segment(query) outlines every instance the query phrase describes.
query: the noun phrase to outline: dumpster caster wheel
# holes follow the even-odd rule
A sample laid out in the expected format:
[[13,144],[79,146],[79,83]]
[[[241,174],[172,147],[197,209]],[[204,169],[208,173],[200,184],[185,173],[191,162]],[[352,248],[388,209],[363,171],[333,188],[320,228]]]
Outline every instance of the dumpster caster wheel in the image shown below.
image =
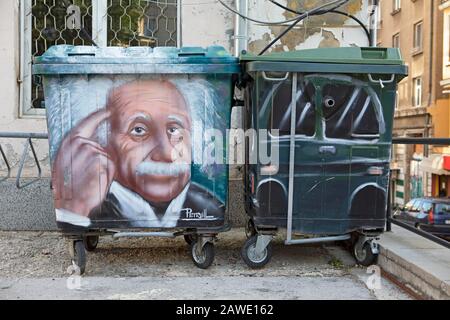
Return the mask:
[[86,256],[84,244],[84,241],[78,240],[73,242],[73,252],[72,263],[78,267],[80,275],[84,274],[86,265]]
[[206,269],[211,266],[213,262],[215,254],[214,245],[213,243],[209,242],[204,243],[203,247],[201,247],[202,243],[202,241],[195,240],[191,245],[191,257],[193,261],[196,266],[202,269]]
[[256,235],[257,233],[257,231],[254,224],[253,220],[249,219],[247,223],[245,228],[245,232],[247,239],[248,239]]
[[354,245],[353,250],[353,254],[358,264],[367,267],[376,264],[378,259],[378,254],[373,253],[372,246],[371,242],[367,241],[362,246],[357,244],[359,243],[358,242]]
[[198,236],[195,234],[186,234],[188,235],[184,235],[184,239],[187,244],[190,245],[198,240]]
[[83,239],[84,246],[86,250],[86,251],[90,252],[94,251],[97,247],[99,240],[99,236],[85,236]]
[[[244,245],[241,251],[241,254],[244,261],[250,268],[256,269],[264,267],[270,260],[272,255],[272,248],[270,242],[272,238],[271,236],[254,235],[247,240]],[[257,245],[258,237],[263,237],[262,242],[263,249],[258,250]]]

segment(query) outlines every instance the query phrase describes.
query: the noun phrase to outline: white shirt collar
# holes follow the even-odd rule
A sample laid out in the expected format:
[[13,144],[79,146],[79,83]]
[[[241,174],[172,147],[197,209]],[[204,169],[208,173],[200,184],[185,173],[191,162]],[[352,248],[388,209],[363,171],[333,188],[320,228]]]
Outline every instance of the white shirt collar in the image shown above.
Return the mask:
[[154,210],[146,200],[136,193],[126,188],[116,181],[113,181],[108,192],[115,196],[119,204],[121,210],[121,214],[126,218],[136,227],[162,227],[166,228],[175,227],[179,219],[181,210],[183,207],[190,184],[189,182],[180,194],[170,202],[162,219],[158,218]]

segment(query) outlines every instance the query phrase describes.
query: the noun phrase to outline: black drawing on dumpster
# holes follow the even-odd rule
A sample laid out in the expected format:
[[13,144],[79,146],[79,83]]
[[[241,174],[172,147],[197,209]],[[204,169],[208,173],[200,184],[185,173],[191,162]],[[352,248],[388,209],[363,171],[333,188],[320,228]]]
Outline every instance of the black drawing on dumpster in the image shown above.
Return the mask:
[[[370,219],[378,220],[382,226],[386,207],[389,158],[389,145],[382,141],[386,128],[385,118],[379,98],[372,88],[360,80],[346,76],[334,75],[314,75],[299,76],[295,98],[296,104],[296,116],[295,135],[296,151],[294,186],[294,220],[319,219],[323,216],[335,217],[335,224],[339,225],[338,221],[348,221],[344,231],[333,227],[328,228],[338,233],[345,232],[359,225],[359,220]],[[277,174],[257,181],[254,203],[258,214],[264,217],[281,218],[284,224],[287,213],[289,150],[292,104],[292,79],[271,83],[262,98],[258,114],[260,126],[278,130],[280,135],[280,163]],[[298,227],[298,231],[308,232],[308,228]],[[328,220],[333,224],[333,219]]]

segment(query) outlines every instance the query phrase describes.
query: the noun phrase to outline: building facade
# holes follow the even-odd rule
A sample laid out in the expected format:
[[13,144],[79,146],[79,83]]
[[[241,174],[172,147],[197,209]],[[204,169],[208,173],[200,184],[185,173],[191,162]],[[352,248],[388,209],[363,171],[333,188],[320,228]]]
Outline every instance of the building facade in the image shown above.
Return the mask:
[[[437,81],[439,90],[435,103],[427,109],[432,118],[432,129],[434,137],[450,137],[450,0],[442,0],[439,2],[438,13],[443,22],[440,26],[442,29],[442,51],[438,52],[440,56],[436,55],[436,60],[442,63],[442,70],[436,70]],[[424,159],[423,166],[423,170],[431,174],[431,185],[430,196],[450,197],[450,146],[445,147],[434,147],[428,158]]]
[[[398,88],[394,127],[394,137],[448,137],[441,128],[439,112],[445,112],[444,102],[447,97],[441,86],[442,77],[444,41],[443,32],[444,20],[440,8],[441,0],[388,0],[381,3],[378,45],[386,47],[392,46],[400,48],[404,59],[409,67],[409,76],[400,83]],[[402,205],[412,198],[424,196],[436,196],[433,174],[428,167],[428,163],[436,149],[420,145],[394,145],[393,150],[392,175],[392,186],[394,201],[394,205]]]

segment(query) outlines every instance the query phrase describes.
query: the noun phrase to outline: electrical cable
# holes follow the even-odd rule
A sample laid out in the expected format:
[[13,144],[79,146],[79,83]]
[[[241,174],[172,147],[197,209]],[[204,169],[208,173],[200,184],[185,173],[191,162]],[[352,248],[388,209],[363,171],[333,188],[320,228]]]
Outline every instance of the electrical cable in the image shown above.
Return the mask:
[[[368,40],[370,44],[370,33],[366,26],[363,22],[353,15],[347,13],[342,11],[335,10],[331,10],[327,12],[346,16],[350,18],[359,24],[363,29],[368,39]],[[297,11],[287,7],[274,0],[269,0],[270,2],[279,7],[292,13],[298,14],[302,14],[302,12]]]
[[[298,16],[293,18],[282,21],[273,22],[265,21],[260,20],[251,18],[242,14],[238,11],[232,8],[227,5],[221,0],[217,0],[220,4],[230,11],[247,20],[257,23],[267,25],[282,25],[290,22],[294,22],[288,28],[277,37],[275,42],[277,41],[296,25],[304,19],[309,16],[317,15],[321,15],[327,13],[334,13],[344,15],[349,17],[356,21],[364,30],[369,37],[371,37],[366,27],[360,20],[355,17],[344,12],[334,10],[336,9],[344,4],[350,0],[338,0],[327,3],[311,10],[303,13],[293,10],[273,0],[268,0],[278,6],[292,13],[298,14]],[[80,31],[94,46],[99,47],[96,43],[83,26],[82,26]],[[63,0],[64,5],[67,9],[69,7],[68,0]],[[330,9],[322,9],[337,3],[338,3],[336,6]],[[260,55],[273,45],[271,43],[269,47],[264,49],[259,55]],[[343,3],[339,3],[339,2],[345,1]]]
[[[294,22],[302,16],[303,15],[298,15],[298,16],[294,18],[276,22],[271,22],[259,20],[246,16],[242,14],[238,11],[232,8],[227,5],[221,0],[217,0],[220,4],[230,11],[236,14],[242,18],[256,23],[267,25],[282,25],[290,22]],[[321,9],[330,5],[332,5],[343,0],[337,0],[324,5],[323,5],[319,7]]]
[[[311,15],[318,14],[316,13],[326,7],[328,7],[332,5],[339,4],[329,10],[333,10],[343,5],[349,1],[350,0],[336,0],[315,8],[309,11],[307,11],[298,17],[296,21],[294,22],[287,28],[270,42],[258,55],[262,55],[263,54],[280,39],[300,22],[304,19]],[[327,11],[325,11],[321,14],[327,13]]]

